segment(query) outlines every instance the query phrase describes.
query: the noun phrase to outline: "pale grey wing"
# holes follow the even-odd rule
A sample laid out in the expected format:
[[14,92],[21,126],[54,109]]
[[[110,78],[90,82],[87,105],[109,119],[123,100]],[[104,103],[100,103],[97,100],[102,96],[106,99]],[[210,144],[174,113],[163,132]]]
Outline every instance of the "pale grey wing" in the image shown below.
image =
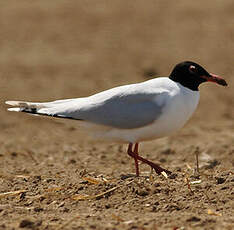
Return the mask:
[[114,96],[105,101],[100,101],[97,103],[92,103],[88,106],[83,106],[76,110],[73,111],[69,110],[69,115],[66,111],[66,114],[60,113],[61,116],[66,115],[73,118],[93,123],[116,128],[121,129],[130,129],[139,128],[150,124],[156,120],[162,113],[163,108],[165,104],[164,101],[166,100],[162,100],[163,92],[157,95],[153,94],[142,94]]
[[150,124],[160,117],[162,113],[169,94],[167,90],[160,86],[162,80],[158,79],[154,79],[143,83],[136,84],[117,87],[85,98],[70,99],[44,103],[21,102],[17,101],[8,101],[7,103],[17,108],[9,108],[10,111],[24,112],[39,115],[49,116],[61,118],[66,118],[80,120],[106,126],[122,129],[130,129],[139,128]]

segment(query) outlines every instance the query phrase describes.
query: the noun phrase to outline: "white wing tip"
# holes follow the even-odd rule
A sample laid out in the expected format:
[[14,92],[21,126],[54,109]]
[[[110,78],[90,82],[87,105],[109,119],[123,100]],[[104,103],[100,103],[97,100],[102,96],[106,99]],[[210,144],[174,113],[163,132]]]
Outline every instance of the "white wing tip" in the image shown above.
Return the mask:
[[7,110],[9,111],[20,112],[22,110],[19,108],[8,108]]

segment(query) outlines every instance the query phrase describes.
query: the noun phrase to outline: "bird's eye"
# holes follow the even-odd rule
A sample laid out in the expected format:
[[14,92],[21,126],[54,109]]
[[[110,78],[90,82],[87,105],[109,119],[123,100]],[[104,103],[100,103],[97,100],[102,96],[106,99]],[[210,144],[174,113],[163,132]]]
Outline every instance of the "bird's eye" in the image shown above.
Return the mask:
[[189,67],[189,71],[193,73],[197,72],[196,71],[196,67],[194,65],[190,65]]

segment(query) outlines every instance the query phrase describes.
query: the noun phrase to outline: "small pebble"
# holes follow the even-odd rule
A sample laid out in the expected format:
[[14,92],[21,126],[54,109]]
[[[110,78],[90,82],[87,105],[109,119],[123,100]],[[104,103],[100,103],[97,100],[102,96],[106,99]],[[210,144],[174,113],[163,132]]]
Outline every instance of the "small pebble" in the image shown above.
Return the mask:
[[223,184],[226,180],[226,179],[222,177],[218,177],[217,179],[216,177],[217,184]]
[[25,219],[21,221],[19,225],[20,228],[32,228],[34,224],[32,221]]

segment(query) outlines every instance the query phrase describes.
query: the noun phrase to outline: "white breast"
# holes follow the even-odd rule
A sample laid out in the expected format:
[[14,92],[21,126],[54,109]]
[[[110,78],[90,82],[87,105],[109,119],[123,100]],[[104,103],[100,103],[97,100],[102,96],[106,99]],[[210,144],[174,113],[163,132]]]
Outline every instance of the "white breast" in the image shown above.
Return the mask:
[[199,101],[200,95],[198,91],[193,91],[185,87],[184,87],[178,83],[179,90],[172,94],[171,97],[168,101],[168,103],[165,108],[162,115],[153,125],[152,129],[154,128],[158,131],[154,138],[166,136],[170,135],[182,128],[191,116],[197,107]]

